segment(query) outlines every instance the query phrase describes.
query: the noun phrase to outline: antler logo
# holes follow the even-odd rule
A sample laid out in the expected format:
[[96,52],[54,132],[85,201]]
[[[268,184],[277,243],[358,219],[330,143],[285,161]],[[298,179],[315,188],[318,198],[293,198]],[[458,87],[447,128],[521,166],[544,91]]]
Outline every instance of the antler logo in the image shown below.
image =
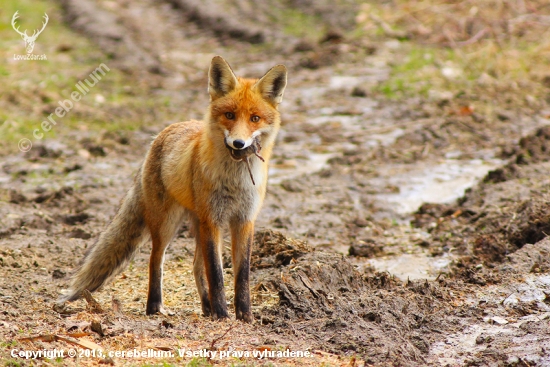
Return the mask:
[[42,32],[45,28],[47,24],[49,19],[47,14],[45,13],[44,17],[45,21],[43,22],[42,29],[38,30],[34,30],[33,34],[31,36],[27,35],[27,29],[23,32],[19,31],[19,27],[16,27],[16,21],[19,16],[17,10],[12,19],[11,24],[15,31],[20,34],[23,39],[25,43],[27,54],[31,54],[34,48],[36,39]]

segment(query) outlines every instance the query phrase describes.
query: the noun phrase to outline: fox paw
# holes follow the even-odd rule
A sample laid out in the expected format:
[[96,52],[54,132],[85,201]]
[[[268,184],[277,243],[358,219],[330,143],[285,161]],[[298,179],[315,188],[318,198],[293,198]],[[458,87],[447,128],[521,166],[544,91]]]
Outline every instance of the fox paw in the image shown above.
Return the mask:
[[236,319],[248,323],[252,323],[254,318],[251,312],[247,312],[237,311],[236,314]]
[[229,316],[226,310],[220,310],[217,312],[212,312],[212,319],[215,320],[220,320],[229,318]]
[[159,314],[167,316],[173,316],[175,312],[171,312],[170,310],[165,309],[163,305],[160,303],[154,303],[152,304],[148,304],[147,307],[146,311],[146,315],[154,315]]

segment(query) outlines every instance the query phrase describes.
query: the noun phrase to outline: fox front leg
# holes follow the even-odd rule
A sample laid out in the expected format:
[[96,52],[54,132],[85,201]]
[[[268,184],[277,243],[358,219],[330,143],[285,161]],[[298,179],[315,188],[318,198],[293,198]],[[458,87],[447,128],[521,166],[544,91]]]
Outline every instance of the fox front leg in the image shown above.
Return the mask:
[[[199,248],[195,251],[201,251],[208,285],[208,296],[210,303],[210,313],[213,319],[220,319],[228,317],[227,306],[224,288],[223,270],[221,256],[221,238],[220,229],[209,223],[200,221],[199,230],[199,236],[197,244]],[[203,306],[203,311],[207,308]]]
[[234,287],[235,293],[234,302],[236,317],[238,319],[250,323],[254,320],[251,312],[250,291],[249,283],[251,250],[253,242],[254,227],[254,223],[249,221],[244,222],[239,220],[235,220],[230,223],[232,242],[232,259],[234,275]]

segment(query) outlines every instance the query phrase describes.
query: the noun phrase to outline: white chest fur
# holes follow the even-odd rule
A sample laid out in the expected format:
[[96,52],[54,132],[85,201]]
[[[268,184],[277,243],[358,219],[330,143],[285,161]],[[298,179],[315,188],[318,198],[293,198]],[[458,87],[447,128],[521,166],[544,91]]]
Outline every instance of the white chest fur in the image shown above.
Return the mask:
[[261,202],[261,190],[266,179],[265,175],[265,171],[262,166],[267,163],[262,162],[256,157],[253,156],[249,158],[250,164],[250,171],[254,179],[254,184],[245,162],[226,162],[223,170],[209,172],[213,175],[210,177],[213,184],[213,190],[209,203],[214,222],[221,224],[225,223],[229,220],[236,219],[244,221],[253,220],[259,209]]

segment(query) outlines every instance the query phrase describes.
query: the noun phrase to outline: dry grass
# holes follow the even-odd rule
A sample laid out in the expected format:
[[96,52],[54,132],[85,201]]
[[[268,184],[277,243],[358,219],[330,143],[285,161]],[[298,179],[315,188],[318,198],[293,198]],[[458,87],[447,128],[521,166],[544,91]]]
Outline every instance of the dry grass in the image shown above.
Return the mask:
[[544,41],[544,32],[548,32],[550,24],[550,3],[543,0],[486,0],[481,2],[472,0],[460,1],[407,1],[400,0],[375,7],[369,4],[363,4],[361,13],[358,17],[358,21],[365,23],[366,29],[375,29],[382,24],[378,20],[384,21],[392,27],[395,32],[403,32],[402,36],[429,44],[444,46],[466,46],[475,44],[477,40],[491,39],[499,43],[523,41],[539,43]]
[[548,95],[550,84],[550,3],[543,0],[490,0],[481,2],[472,0],[462,1],[410,1],[399,0],[380,5],[364,4],[356,19],[367,36],[381,39],[393,38],[399,40],[403,58],[397,60],[391,80],[382,85],[380,90],[391,97],[422,93],[437,99],[449,91],[455,96],[465,93],[485,101],[506,104],[513,102],[513,107],[540,108]]

